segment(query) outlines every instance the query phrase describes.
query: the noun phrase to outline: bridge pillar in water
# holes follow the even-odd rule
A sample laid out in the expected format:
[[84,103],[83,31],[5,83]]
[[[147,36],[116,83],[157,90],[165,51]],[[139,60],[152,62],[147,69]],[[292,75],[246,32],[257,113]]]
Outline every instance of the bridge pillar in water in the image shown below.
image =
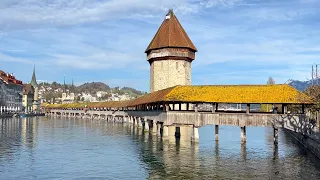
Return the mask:
[[129,119],[130,124],[133,124],[134,126],[134,117],[132,116],[130,116]]
[[137,117],[133,116],[132,118],[133,122],[133,126],[137,126]]
[[157,136],[161,137],[161,125],[159,121],[157,124],[156,122],[156,130]]
[[274,144],[277,145],[278,145],[278,128],[276,127],[274,127]]
[[157,123],[154,119],[152,122],[152,134],[156,135],[157,133]]
[[149,131],[150,127],[149,129],[149,122],[145,117],[144,120],[144,131]]
[[192,136],[191,141],[195,142],[199,142],[199,136],[198,127],[194,126],[193,127],[192,132]]
[[240,127],[241,129],[241,135],[240,133],[241,139],[241,143],[245,143],[246,141],[246,126]]
[[138,128],[142,128],[143,124],[142,126],[142,119],[139,117],[137,118]]
[[218,141],[219,139],[219,125],[215,125],[215,141]]

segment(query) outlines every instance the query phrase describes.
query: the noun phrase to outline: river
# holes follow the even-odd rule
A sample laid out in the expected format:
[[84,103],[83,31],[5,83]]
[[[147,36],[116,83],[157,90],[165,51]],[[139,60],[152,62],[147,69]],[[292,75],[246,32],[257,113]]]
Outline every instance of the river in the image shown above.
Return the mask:
[[199,143],[192,143],[188,140],[176,140],[172,137],[168,140],[163,140],[128,125],[117,124],[78,119],[56,119],[45,117],[34,117],[36,118],[12,119],[0,119],[0,179],[6,180],[15,179],[37,179],[41,180],[50,179],[309,179],[318,179],[320,175],[320,161],[313,155],[299,148],[291,137],[283,131],[279,130],[279,144],[276,149],[273,143],[273,132],[272,128],[252,127],[247,127],[247,144],[240,144],[240,127],[221,126],[219,130],[219,142],[214,142],[214,126],[201,127],[199,131],[200,139]]

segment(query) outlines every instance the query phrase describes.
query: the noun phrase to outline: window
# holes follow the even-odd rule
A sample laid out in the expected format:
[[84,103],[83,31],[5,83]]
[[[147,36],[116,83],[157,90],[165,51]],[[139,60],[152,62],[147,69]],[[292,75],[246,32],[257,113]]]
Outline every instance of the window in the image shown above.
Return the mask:
[[178,71],[178,62],[176,62],[176,68]]

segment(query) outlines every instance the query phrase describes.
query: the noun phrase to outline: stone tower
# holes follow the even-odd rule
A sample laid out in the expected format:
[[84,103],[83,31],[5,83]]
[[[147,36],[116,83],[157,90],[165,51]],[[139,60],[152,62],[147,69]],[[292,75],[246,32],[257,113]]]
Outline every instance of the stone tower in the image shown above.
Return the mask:
[[31,82],[30,83],[31,85],[34,89],[34,95],[32,109],[33,111],[37,111],[38,109],[38,85],[36,80],[35,69],[35,64],[34,66],[33,73]]
[[165,18],[157,32],[147,48],[145,52],[147,55],[147,59],[150,64],[150,92],[156,91],[177,85],[191,85],[191,64],[195,57],[196,48],[181,25],[176,17],[173,12],[173,10],[169,10]]

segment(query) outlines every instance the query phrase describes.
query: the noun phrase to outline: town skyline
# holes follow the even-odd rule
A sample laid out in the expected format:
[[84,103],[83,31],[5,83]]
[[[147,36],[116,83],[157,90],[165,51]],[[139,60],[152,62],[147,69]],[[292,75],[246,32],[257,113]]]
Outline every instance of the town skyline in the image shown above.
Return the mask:
[[[262,3],[261,1],[182,1],[171,2],[164,1],[162,6],[157,6],[157,1],[141,1],[134,3],[130,1],[101,1],[88,4],[89,1],[60,1],[55,4],[29,0],[27,1],[0,1],[0,62],[1,69],[7,72],[11,72],[25,83],[30,81],[34,61],[39,83],[43,81],[62,83],[64,75],[71,81],[72,76],[76,85],[86,82],[103,82],[111,86],[128,86],[144,91],[149,91],[149,66],[144,52],[162,21],[166,12],[172,8],[191,39],[199,50],[192,65],[192,85],[209,84],[264,84],[269,76],[274,77],[276,83],[283,83],[289,79],[304,80],[311,77],[311,64],[318,62],[320,35],[317,31],[319,14],[316,7],[320,5],[320,1],[270,1]],[[29,20],[24,19],[20,11],[29,16]]]

